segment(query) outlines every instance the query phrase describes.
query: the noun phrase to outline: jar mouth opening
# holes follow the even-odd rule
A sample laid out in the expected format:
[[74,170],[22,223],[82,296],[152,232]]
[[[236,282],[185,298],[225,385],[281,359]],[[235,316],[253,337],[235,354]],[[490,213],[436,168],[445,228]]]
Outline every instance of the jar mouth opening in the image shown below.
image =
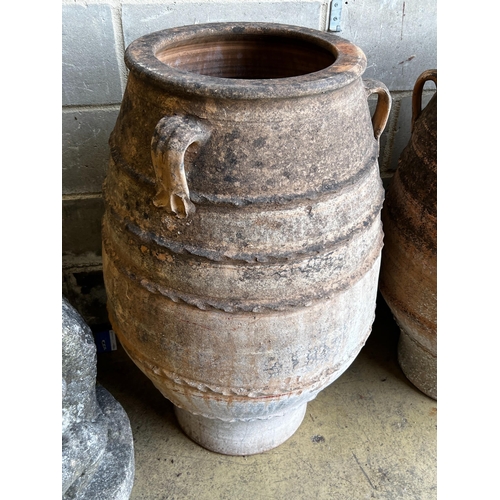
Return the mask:
[[310,74],[324,69],[332,65],[336,59],[336,55],[333,50],[303,39],[262,33],[246,34],[229,33],[219,35],[205,36],[173,45],[169,44],[156,50],[155,57],[164,64],[179,71],[217,78],[263,80],[289,78]]
[[360,49],[348,41],[331,33],[302,27],[268,23],[209,23],[173,28],[148,34],[132,42],[126,50],[125,59],[127,66],[135,76],[170,92],[216,98],[243,99],[265,99],[295,97],[317,94],[344,87],[360,77],[366,67],[366,57]]

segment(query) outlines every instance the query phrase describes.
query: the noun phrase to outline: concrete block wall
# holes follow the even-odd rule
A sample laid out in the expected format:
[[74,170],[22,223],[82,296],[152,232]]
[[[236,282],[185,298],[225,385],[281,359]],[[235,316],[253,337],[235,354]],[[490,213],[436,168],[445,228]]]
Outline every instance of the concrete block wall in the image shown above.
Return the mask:
[[[128,75],[123,60],[124,51],[130,42],[146,33],[176,26],[209,22],[236,21],[271,22],[303,26],[325,31],[329,29],[331,8],[338,8],[341,1],[340,32],[336,33],[359,46],[366,53],[368,64],[364,77],[384,81],[393,96],[393,107],[387,128],[382,137],[379,162],[385,186],[396,169],[398,157],[410,138],[411,94],[416,78],[425,70],[437,67],[437,0],[122,0],[62,0],[62,136],[63,274],[63,292],[91,325],[106,322],[101,267],[100,226],[103,209],[101,188],[106,172],[108,156],[108,139],[114,125]],[[433,93],[433,84],[427,84],[424,93],[424,105]]]

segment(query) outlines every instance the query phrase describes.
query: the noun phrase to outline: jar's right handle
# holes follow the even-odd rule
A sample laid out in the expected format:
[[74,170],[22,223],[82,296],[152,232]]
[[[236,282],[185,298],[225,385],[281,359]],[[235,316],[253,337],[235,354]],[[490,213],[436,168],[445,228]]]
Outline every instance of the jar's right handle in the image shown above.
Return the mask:
[[420,115],[422,110],[422,94],[424,86],[427,81],[432,80],[437,88],[437,69],[432,69],[423,72],[417,79],[414,88],[412,98],[412,111],[411,132],[413,132],[414,126],[416,121]]
[[372,118],[372,122],[374,133],[374,138],[378,141],[386,126],[390,112],[392,103],[392,99],[388,88],[380,81],[369,79],[363,80],[367,98],[373,94],[378,94],[378,99],[376,108]]

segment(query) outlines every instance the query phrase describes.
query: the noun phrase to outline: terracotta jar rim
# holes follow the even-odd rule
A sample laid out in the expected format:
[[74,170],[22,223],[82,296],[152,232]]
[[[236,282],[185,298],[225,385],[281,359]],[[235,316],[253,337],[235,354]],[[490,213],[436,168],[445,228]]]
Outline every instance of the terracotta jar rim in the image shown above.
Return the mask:
[[[303,27],[269,23],[212,23],[180,27],[154,32],[137,39],[128,46],[125,55],[126,65],[134,75],[166,90],[178,94],[192,94],[205,97],[237,99],[291,98],[328,92],[347,86],[362,75],[366,67],[366,57],[360,49],[349,41],[330,33]],[[241,58],[241,51],[233,48],[239,44],[245,52],[246,43],[253,53],[264,48],[257,56],[247,56],[257,68],[260,57],[272,57],[265,77],[250,75],[226,76],[227,71],[242,71],[236,60],[224,63],[224,49],[233,58]],[[198,64],[212,66],[208,71],[193,69],[204,56],[207,60]],[[292,62],[285,63],[295,57],[303,67],[295,69]],[[190,59],[195,62],[184,64],[182,57]],[[218,69],[217,60],[223,61]],[[266,44],[269,40],[269,52]]]

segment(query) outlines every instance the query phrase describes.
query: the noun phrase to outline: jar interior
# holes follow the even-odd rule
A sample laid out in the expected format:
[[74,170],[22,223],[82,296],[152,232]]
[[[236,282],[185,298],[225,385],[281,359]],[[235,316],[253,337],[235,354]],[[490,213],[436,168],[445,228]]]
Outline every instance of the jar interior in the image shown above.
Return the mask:
[[326,68],[335,62],[335,55],[320,45],[304,40],[281,36],[260,34],[242,35],[236,36],[232,35],[197,38],[190,41],[164,47],[157,51],[155,55],[163,63],[178,70],[213,77],[237,79],[269,79],[295,77],[315,72]]

